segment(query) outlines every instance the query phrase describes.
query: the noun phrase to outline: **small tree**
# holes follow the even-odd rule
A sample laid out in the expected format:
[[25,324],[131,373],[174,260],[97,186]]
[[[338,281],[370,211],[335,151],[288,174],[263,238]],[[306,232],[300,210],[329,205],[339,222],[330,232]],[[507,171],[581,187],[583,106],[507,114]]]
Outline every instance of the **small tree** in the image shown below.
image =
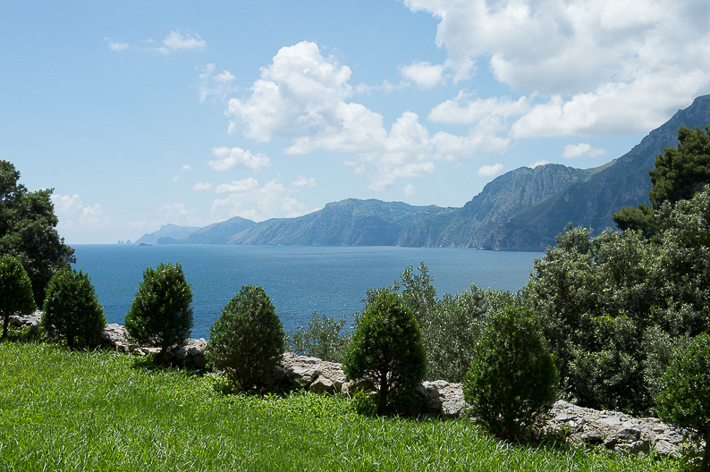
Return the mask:
[[242,286],[241,290],[229,302],[222,311],[220,318],[212,325],[206,350],[208,358],[215,367],[224,371],[232,388],[250,389],[263,381],[266,376],[273,372],[276,365],[281,359],[284,351],[284,333],[282,325],[273,305],[263,289],[258,286]]
[[295,354],[309,356],[332,362],[341,362],[350,340],[351,334],[347,332],[341,334],[346,322],[345,316],[337,321],[334,317],[320,316],[315,311],[308,323],[308,329],[301,325],[293,332],[285,336],[286,348]]
[[358,325],[346,353],[342,367],[349,380],[363,379],[373,383],[377,391],[377,414],[381,415],[385,413],[388,406],[388,399],[392,394],[405,395],[412,392],[424,378],[426,366],[426,358],[419,326],[411,311],[405,304],[400,294],[384,293],[371,303],[360,318]]
[[180,264],[174,265],[161,263],[156,270],[149,266],[144,272],[143,278],[129,311],[125,317],[125,326],[128,336],[140,344],[153,346],[162,348],[158,356],[161,362],[165,361],[167,353],[172,347],[183,345],[189,336],[193,326],[192,297],[191,285],[186,282],[182,268]]
[[0,258],[0,315],[3,319],[3,328],[2,339],[6,339],[10,316],[17,313],[24,314],[32,313],[36,308],[32,290],[31,282],[26,272],[20,263],[13,256],[5,255]]
[[655,398],[659,417],[663,420],[694,431],[699,435],[699,442],[704,441],[705,446],[701,468],[701,472],[707,472],[710,468],[710,338],[705,332],[695,338],[684,351],[671,362],[660,381],[661,391]]
[[88,274],[71,269],[63,269],[55,273],[47,288],[44,304],[41,325],[45,332],[66,337],[68,345],[72,350],[76,347],[86,346],[102,332],[106,324],[103,308],[97,299],[95,291]]
[[557,375],[553,359],[545,347],[538,321],[529,311],[521,307],[508,307],[503,311],[491,315],[483,335],[474,347],[473,361],[464,381],[464,399],[472,406],[471,413],[488,426],[495,435],[502,437],[517,437],[547,412],[556,398],[555,387]]

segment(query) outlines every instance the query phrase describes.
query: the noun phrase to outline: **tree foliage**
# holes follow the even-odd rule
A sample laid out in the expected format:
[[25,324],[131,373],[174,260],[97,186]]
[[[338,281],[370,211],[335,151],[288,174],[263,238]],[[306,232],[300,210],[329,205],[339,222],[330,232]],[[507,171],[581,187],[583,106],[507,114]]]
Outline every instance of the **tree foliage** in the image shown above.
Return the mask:
[[496,435],[502,437],[518,437],[528,428],[535,424],[551,407],[556,398],[557,372],[551,355],[546,348],[537,318],[529,311],[521,307],[512,306],[490,316],[483,334],[473,347],[473,360],[463,383],[464,397],[471,406],[471,413],[486,425]]
[[374,384],[377,394],[377,414],[382,415],[396,408],[393,401],[398,396],[405,396],[411,393],[424,378],[426,366],[426,358],[419,327],[413,314],[400,295],[392,293],[383,293],[374,302],[370,303],[360,318],[357,328],[347,350],[342,368],[350,380],[365,380]]
[[0,315],[3,319],[3,326],[2,339],[6,339],[10,316],[14,314],[28,314],[33,312],[36,308],[30,280],[26,272],[20,263],[13,257],[6,254],[0,258]]
[[156,269],[149,267],[143,272],[143,279],[135,296],[130,309],[124,320],[126,330],[130,338],[143,345],[147,345],[161,348],[158,358],[162,363],[166,358],[167,352],[173,347],[183,345],[189,336],[193,326],[192,295],[191,285],[186,282],[181,264],[174,265],[161,263]]
[[661,391],[655,398],[660,418],[665,421],[686,428],[694,430],[699,436],[698,444],[705,443],[705,448],[701,467],[701,471],[705,472],[710,469],[710,338],[705,332],[695,338],[682,353],[672,361],[660,381]]
[[20,174],[10,162],[0,160],[0,255],[9,254],[16,258],[22,265],[30,278],[35,302],[42,304],[45,290],[54,273],[63,268],[67,268],[75,261],[73,249],[66,245],[55,229],[58,222],[51,199],[52,189],[45,189],[30,193],[25,186],[19,183]]
[[72,349],[89,345],[92,341],[98,337],[105,327],[106,323],[103,309],[96,296],[95,290],[87,273],[70,269],[63,269],[55,273],[48,286],[44,303],[41,324],[45,332],[55,336],[61,336],[66,338],[68,346]]
[[319,316],[315,311],[308,323],[308,329],[301,325],[291,334],[286,335],[285,340],[288,349],[295,354],[313,357],[332,362],[341,363],[352,334],[344,330],[346,322],[345,316],[339,320],[325,315]]
[[210,328],[210,338],[206,349],[208,357],[215,367],[223,371],[226,375],[232,388],[250,389],[262,385],[265,378],[272,374],[277,363],[281,360],[284,350],[284,334],[282,324],[270,299],[262,288],[257,286],[243,286],[223,309],[220,317]]

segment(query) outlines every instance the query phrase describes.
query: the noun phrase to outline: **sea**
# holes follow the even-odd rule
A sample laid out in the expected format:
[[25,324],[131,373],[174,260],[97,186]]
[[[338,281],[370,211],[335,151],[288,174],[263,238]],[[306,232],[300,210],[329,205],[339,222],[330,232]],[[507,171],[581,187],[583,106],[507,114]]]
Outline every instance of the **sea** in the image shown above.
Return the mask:
[[103,306],[108,323],[122,323],[148,266],[156,267],[161,263],[181,263],[187,282],[192,285],[194,326],[191,338],[208,338],[210,328],[220,315],[222,309],[243,285],[260,285],[270,297],[287,333],[307,323],[314,313],[352,320],[351,315],[361,310],[367,290],[393,284],[408,265],[418,267],[422,261],[426,264],[438,297],[463,291],[473,284],[481,288],[516,291],[527,282],[535,258],[542,258],[543,252],[486,251],[460,248],[342,247],[214,245],[74,245],[77,261],[74,267],[89,274],[99,300]]

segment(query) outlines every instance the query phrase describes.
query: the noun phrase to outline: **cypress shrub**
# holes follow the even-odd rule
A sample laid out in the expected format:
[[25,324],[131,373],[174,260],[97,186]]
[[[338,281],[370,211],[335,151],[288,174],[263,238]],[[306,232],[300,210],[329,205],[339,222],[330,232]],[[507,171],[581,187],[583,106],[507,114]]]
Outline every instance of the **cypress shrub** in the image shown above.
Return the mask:
[[50,281],[46,292],[41,323],[42,328],[50,335],[66,337],[68,346],[72,349],[87,346],[91,341],[98,337],[105,327],[106,323],[103,309],[96,296],[95,291],[88,274],[71,269],[62,269],[54,274]]
[[210,328],[210,338],[207,345],[207,356],[214,366],[224,372],[232,389],[246,390],[265,385],[265,379],[272,374],[277,363],[281,360],[284,350],[284,331],[280,320],[270,299],[260,286],[243,286],[223,309],[220,317]]
[[518,437],[530,427],[548,411],[556,398],[555,386],[557,381],[557,372],[551,355],[546,348],[537,318],[523,307],[509,307],[502,311],[491,315],[483,334],[474,347],[472,363],[463,383],[464,398],[472,406],[471,413],[489,428],[493,434],[505,438]]
[[0,315],[3,319],[3,326],[2,339],[6,338],[8,329],[10,315],[17,314],[31,314],[36,308],[30,278],[23,267],[15,258],[9,255],[5,255],[0,258]]

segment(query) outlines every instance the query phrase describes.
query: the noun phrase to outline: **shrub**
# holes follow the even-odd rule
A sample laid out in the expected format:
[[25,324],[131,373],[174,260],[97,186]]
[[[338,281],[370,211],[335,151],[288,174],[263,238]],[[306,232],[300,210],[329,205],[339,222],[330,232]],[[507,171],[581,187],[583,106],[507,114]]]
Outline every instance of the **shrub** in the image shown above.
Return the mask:
[[243,286],[223,309],[220,317],[211,327],[209,340],[206,348],[208,357],[215,367],[224,371],[232,388],[249,389],[264,382],[265,377],[272,373],[284,353],[284,334],[282,324],[269,297],[260,286]]
[[698,443],[706,443],[701,468],[702,472],[708,472],[710,461],[710,337],[704,333],[694,338],[687,348],[671,362],[660,381],[661,392],[655,397],[659,417],[663,420],[694,431],[699,434]]
[[308,328],[301,326],[291,334],[287,335],[285,341],[288,350],[296,354],[309,356],[332,362],[341,363],[351,337],[350,332],[341,334],[346,322],[345,316],[339,320],[325,315],[319,316],[314,312],[308,323]]
[[502,311],[491,315],[483,334],[474,347],[473,361],[464,381],[464,399],[472,406],[471,413],[487,426],[498,437],[518,437],[548,411],[556,397],[555,388],[557,375],[553,359],[545,347],[538,320],[527,310],[521,307],[509,307]]
[[42,328],[48,333],[65,337],[70,348],[86,346],[102,332],[106,324],[103,308],[96,297],[95,291],[88,274],[71,269],[63,269],[55,273],[49,284],[46,292],[41,323]]
[[384,415],[389,407],[399,413],[395,400],[409,397],[425,376],[426,358],[418,323],[400,295],[391,293],[384,293],[368,305],[360,319],[345,356],[343,368],[349,380],[366,380],[373,383],[377,392],[377,414]]
[[140,344],[162,348],[157,359],[163,363],[170,348],[184,344],[190,333],[193,326],[192,297],[191,285],[186,282],[182,268],[180,264],[174,265],[161,263],[156,270],[149,266],[144,272],[143,278],[129,311],[125,317],[125,327],[129,337]]
[[3,328],[2,339],[6,338],[9,322],[9,317],[15,313],[28,314],[33,312],[36,308],[30,279],[22,265],[12,256],[6,255],[0,258],[0,315],[3,319]]

